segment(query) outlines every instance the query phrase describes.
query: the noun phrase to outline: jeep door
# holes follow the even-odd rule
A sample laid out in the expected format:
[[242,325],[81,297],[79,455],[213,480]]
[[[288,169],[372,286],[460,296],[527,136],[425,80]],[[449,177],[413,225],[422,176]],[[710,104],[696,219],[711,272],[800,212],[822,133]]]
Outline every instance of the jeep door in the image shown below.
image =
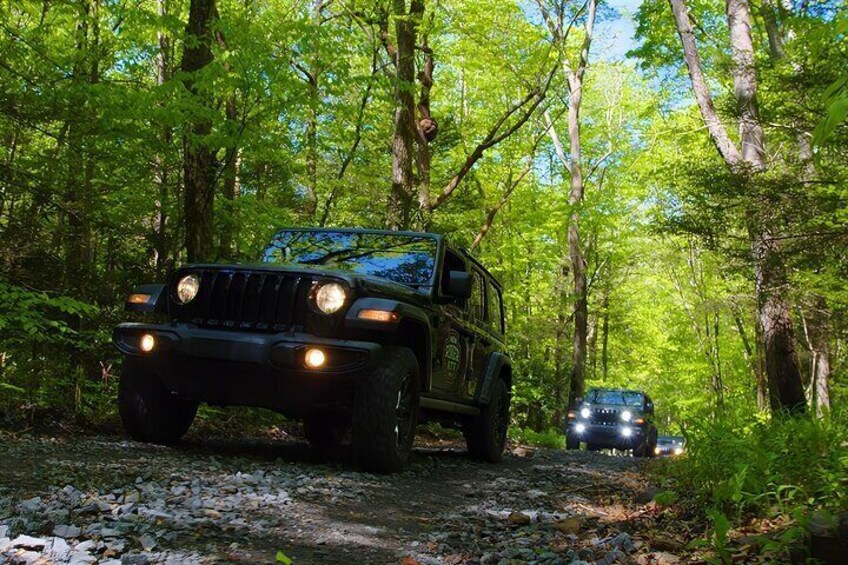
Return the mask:
[[477,317],[485,315],[485,287],[478,268],[469,271],[469,265],[465,258],[450,249],[446,249],[442,267],[442,286],[449,270],[463,270],[472,274],[472,294],[468,300],[448,300],[441,291],[444,305],[434,319],[436,356],[434,365],[433,390],[439,396],[453,400],[472,399],[475,387],[469,385],[469,376],[476,374],[480,361],[477,346]]
[[468,302],[467,316],[465,321],[468,329],[470,345],[469,357],[470,361],[459,392],[464,397],[470,399],[475,398],[479,386],[481,386],[487,361],[494,348],[494,343],[489,334],[490,314],[487,278],[484,272],[473,264],[471,270],[473,282],[472,295]]

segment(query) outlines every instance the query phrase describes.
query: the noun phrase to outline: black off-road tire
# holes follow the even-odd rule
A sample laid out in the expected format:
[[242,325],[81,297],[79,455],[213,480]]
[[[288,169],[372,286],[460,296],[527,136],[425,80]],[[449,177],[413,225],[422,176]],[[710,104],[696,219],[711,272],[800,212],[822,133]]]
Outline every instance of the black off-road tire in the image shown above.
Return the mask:
[[146,360],[128,357],[123,364],[118,397],[119,413],[126,433],[131,439],[149,443],[166,444],[176,442],[187,432],[195,417],[199,403],[177,395],[167,389]]
[[305,419],[303,423],[306,438],[312,446],[325,449],[337,447],[343,443],[350,426],[337,417],[331,416],[312,416]]
[[578,450],[580,447],[580,438],[572,434],[566,433],[566,437],[565,444],[567,450]]
[[657,456],[656,451],[657,444],[658,440],[658,435],[655,429],[649,437],[650,437],[647,448],[648,450],[647,456],[652,458]]
[[640,458],[652,457],[656,454],[654,452],[657,441],[657,436],[655,431],[651,431],[649,430],[644,440],[641,444],[634,447],[633,452],[634,457],[642,457]]
[[419,369],[416,357],[410,349],[405,347],[386,347],[381,362],[374,372],[359,382],[355,392],[352,437],[354,458],[359,466],[368,471],[383,473],[395,472],[401,469],[408,459],[412,450],[419,413]]
[[510,397],[510,391],[506,382],[499,378],[492,385],[492,399],[490,403],[482,408],[480,414],[468,420],[464,429],[464,433],[469,454],[475,459],[496,464],[501,461],[506,443],[507,430],[509,423]]

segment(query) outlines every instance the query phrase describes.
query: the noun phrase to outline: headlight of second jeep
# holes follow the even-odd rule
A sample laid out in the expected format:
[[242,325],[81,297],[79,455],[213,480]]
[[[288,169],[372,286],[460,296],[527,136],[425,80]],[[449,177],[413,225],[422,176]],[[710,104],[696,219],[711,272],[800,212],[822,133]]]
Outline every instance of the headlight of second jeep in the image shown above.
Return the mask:
[[341,284],[334,282],[320,284],[313,293],[313,300],[315,305],[319,311],[325,314],[332,314],[337,312],[344,306],[347,296],[346,290]]
[[193,300],[198,294],[200,286],[200,278],[194,274],[190,274],[181,278],[176,285],[176,294],[177,298],[181,304],[187,304]]

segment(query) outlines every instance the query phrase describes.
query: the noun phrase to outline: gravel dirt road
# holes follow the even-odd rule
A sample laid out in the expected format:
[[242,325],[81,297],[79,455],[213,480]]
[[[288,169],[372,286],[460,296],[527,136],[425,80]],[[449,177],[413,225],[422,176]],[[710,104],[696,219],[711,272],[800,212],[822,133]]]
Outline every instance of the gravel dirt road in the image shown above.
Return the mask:
[[630,457],[514,447],[501,465],[472,462],[458,445],[428,443],[417,448],[411,465],[401,474],[379,476],[355,471],[344,449],[327,456],[300,442],[259,440],[191,440],[174,447],[150,446],[108,436],[61,438],[0,436],[0,563],[144,564],[149,563],[257,563],[292,562],[296,564],[535,563],[679,563],[685,536],[651,500],[653,493],[643,472],[645,462]]

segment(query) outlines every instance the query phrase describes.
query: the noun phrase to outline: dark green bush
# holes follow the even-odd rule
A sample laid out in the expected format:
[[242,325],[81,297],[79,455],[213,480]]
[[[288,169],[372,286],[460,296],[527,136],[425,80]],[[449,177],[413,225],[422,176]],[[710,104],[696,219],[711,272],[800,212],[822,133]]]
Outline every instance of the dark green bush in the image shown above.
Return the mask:
[[744,514],[787,514],[799,508],[826,508],[843,511],[848,505],[848,418],[845,413],[833,413],[821,420],[811,416],[763,418],[738,418],[722,417],[698,423],[687,430],[687,457],[662,462],[657,468],[662,476],[672,479],[702,507],[714,507],[738,519]]
[[532,445],[542,447],[560,449],[564,447],[565,441],[565,437],[557,432],[555,429],[549,429],[542,432],[537,432],[529,428],[510,427],[508,437],[513,441],[523,444]]

